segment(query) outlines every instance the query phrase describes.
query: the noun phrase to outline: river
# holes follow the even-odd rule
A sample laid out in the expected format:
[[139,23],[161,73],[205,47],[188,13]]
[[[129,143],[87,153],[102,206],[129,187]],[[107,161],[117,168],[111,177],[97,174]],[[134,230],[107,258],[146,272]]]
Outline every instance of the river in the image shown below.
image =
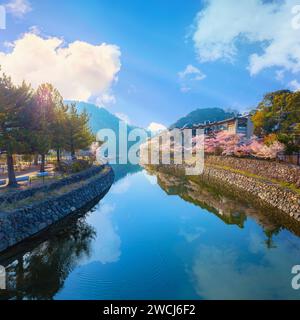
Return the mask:
[[172,176],[151,174],[138,167],[133,167],[128,170],[116,168],[116,181],[108,193],[93,209],[77,218],[62,224],[46,238],[41,237],[7,253],[5,257],[0,257],[0,263],[6,267],[8,278],[8,290],[0,293],[1,299],[215,299],[300,299],[300,292],[292,288],[292,266],[300,264],[300,238],[296,231],[291,231],[270,214],[247,203],[241,202]]

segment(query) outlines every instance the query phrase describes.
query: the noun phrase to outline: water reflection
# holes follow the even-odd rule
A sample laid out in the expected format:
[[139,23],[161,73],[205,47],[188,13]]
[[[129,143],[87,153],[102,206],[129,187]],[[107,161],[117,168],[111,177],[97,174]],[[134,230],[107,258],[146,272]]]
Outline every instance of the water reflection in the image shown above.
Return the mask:
[[115,182],[116,182],[124,178],[129,175],[132,175],[141,171],[142,169],[142,167],[138,165],[134,165],[129,163],[130,164],[122,165],[112,165],[113,171],[114,169],[115,178]]
[[[93,257],[104,264],[108,263],[117,262],[121,254],[120,249],[120,245],[121,241],[111,222],[111,215],[114,209],[114,205],[101,203],[89,211],[93,204],[89,205],[87,211],[79,212],[77,217],[69,218],[55,226],[51,228],[49,232],[43,233],[28,243],[19,245],[0,257],[0,264],[6,267],[7,275],[7,290],[0,292],[0,299],[52,299],[59,291],[63,286],[65,280],[73,270],[76,267],[91,257],[91,253],[93,250]],[[111,191],[117,194],[126,192],[129,187],[129,181],[126,176],[142,170],[139,166],[127,165],[129,166],[119,166],[114,168],[115,176],[115,182]],[[87,222],[86,212],[89,212],[91,219]],[[91,246],[92,241],[94,241],[93,248]],[[94,225],[98,227],[96,231]],[[95,237],[98,233],[99,237]]]
[[22,253],[15,257],[13,262],[9,264],[2,262],[6,268],[8,277],[7,282],[7,291],[3,293],[4,298],[17,299],[51,299],[61,288],[65,280],[73,269],[82,260],[89,257],[91,252],[91,242],[95,236],[95,232],[92,226],[87,224],[82,217],[69,225],[59,229],[56,234],[46,241],[42,243],[32,250],[27,253]]
[[130,167],[128,172],[122,165],[120,171],[116,168],[116,181],[108,194],[92,210],[88,209],[76,218],[63,222],[48,235],[34,240],[18,249],[0,256],[0,262],[9,268],[9,290],[1,298],[33,299],[229,299],[233,298],[270,299],[284,298],[297,299],[300,293],[291,288],[291,267],[300,263],[300,250],[299,225],[287,221],[275,213],[246,201],[239,200],[238,194],[231,195],[210,184],[201,184],[161,172],[141,172],[141,168]]
[[115,209],[115,205],[103,203],[96,207],[95,214],[89,218],[89,224],[97,226],[97,232],[98,236],[95,240],[93,245],[94,249],[93,260],[99,261],[103,264],[112,263],[118,261],[121,255],[121,240],[117,232],[117,229],[113,226],[112,219],[112,215]]
[[[289,243],[283,242],[276,251],[265,251],[263,238],[260,235],[253,233],[249,240],[249,251],[242,253],[235,247],[221,247],[201,245],[198,249],[191,269],[192,277],[195,282],[195,287],[199,295],[205,299],[280,299],[285,298],[296,299],[300,298],[299,293],[291,288],[291,266],[297,263],[299,255],[299,248],[291,247]],[[248,257],[250,252],[253,261]]]
[[246,201],[238,201],[238,195],[230,196],[215,185],[190,181],[184,177],[180,177],[160,172],[151,171],[151,174],[156,176],[158,184],[170,196],[175,195],[215,215],[227,225],[236,226],[240,229],[244,229],[248,220],[254,221],[262,227],[263,233],[250,229],[244,236],[243,242],[229,241],[225,236],[222,243],[218,244],[217,239],[209,240],[209,233],[217,235],[215,231],[205,229],[201,226],[193,225],[188,221],[182,221],[182,226],[179,233],[194,251],[192,261],[186,267],[197,294],[203,299],[300,299],[299,293],[291,288],[291,267],[300,263],[300,251],[299,238],[290,236],[287,229],[299,236],[299,224],[283,216],[278,212],[268,209],[259,208]]
[[[153,172],[152,170],[151,174],[155,174],[158,183],[163,190],[169,195],[177,195],[186,201],[194,204],[214,214],[228,225],[235,225],[240,228],[244,228],[246,221],[250,217],[256,221],[263,229],[266,237],[265,242],[266,246],[271,249],[275,247],[272,238],[279,233],[282,228],[286,228],[298,235],[300,234],[300,224],[272,209],[255,206],[244,199],[244,201],[240,201],[236,191],[234,195],[230,195],[218,186],[209,183],[201,182],[194,182],[184,177],[180,177],[161,172]],[[239,198],[243,199],[242,193]]]

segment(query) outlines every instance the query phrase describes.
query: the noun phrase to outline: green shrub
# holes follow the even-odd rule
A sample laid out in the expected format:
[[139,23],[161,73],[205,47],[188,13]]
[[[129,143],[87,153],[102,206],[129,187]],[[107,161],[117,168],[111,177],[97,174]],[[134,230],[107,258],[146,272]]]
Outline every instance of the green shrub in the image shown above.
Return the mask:
[[60,162],[57,167],[57,171],[59,171],[63,173],[69,173],[69,174],[73,173],[77,173],[87,169],[91,167],[92,166],[92,162],[87,160],[71,160],[73,161],[68,161]]

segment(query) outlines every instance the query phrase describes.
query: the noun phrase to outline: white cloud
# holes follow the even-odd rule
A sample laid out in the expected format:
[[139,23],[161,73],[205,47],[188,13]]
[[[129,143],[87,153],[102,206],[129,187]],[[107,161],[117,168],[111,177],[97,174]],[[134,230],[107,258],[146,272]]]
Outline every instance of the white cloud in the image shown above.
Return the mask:
[[29,28],[29,32],[33,34],[40,35],[41,33],[41,31],[38,26],[34,25]]
[[[291,289],[291,284],[290,279],[285,277],[283,270],[289,272],[297,259],[297,247],[291,237],[285,240],[274,250],[266,250],[265,245],[265,239],[260,235],[251,233],[249,236],[249,248],[245,250],[244,254],[252,255],[254,259],[246,263],[243,261],[243,254],[239,251],[238,247],[220,247],[201,245],[195,255],[195,260],[192,269],[195,288],[198,294],[204,299],[255,299],[259,300],[268,299],[278,299],[283,297],[287,299],[295,299],[300,296],[297,291]],[[222,273],[222,281],[215,276]]]
[[5,5],[5,6],[8,12],[12,14],[14,16],[20,18],[32,10],[30,2],[26,0],[12,0]]
[[129,84],[129,87],[127,91],[128,94],[133,94],[137,93],[137,87],[135,85],[131,84],[130,86]]
[[300,91],[300,82],[296,81],[298,80],[294,80],[290,82],[289,85],[292,90],[296,91]]
[[198,68],[194,66],[189,64],[185,69],[184,71],[178,73],[179,77],[183,80],[188,79],[196,81],[200,81],[206,78],[206,75]]
[[111,193],[116,194],[123,194],[130,190],[131,184],[129,177],[125,177],[125,178],[120,180],[116,183],[114,183],[110,191]]
[[163,131],[167,129],[166,126],[163,125],[159,123],[153,122],[148,126],[148,128],[147,129],[152,132],[155,133],[157,133]]
[[117,228],[113,223],[113,214],[115,210],[116,206],[114,204],[101,202],[99,206],[96,208],[97,212],[89,217],[89,222],[96,226],[97,226],[97,236],[94,240],[95,243],[94,246],[93,258],[97,261],[99,261],[103,264],[113,263],[118,262],[121,256],[121,241]]
[[99,105],[104,106],[102,105],[107,106],[108,106],[116,103],[116,99],[115,96],[110,93],[104,93],[96,99],[96,104]]
[[30,83],[35,88],[40,84],[44,82],[50,82],[59,90],[65,99],[86,101],[93,97],[96,101],[98,97],[112,100],[112,98],[104,95],[110,93],[110,87],[115,80],[121,66],[120,59],[121,52],[117,46],[106,44],[94,45],[81,41],[76,41],[63,46],[64,40],[54,37],[45,38],[33,33],[26,33],[19,39],[14,42],[10,52],[0,52],[0,64],[4,72],[11,76],[16,83],[20,83],[24,80]]
[[197,15],[196,22],[196,30],[193,37],[199,60],[202,62],[215,61],[219,59],[226,60],[232,62],[237,55],[240,43],[244,43],[259,44],[260,47],[249,58],[249,70],[252,75],[257,74],[265,68],[276,67],[296,73],[300,71],[300,42],[299,29],[295,28],[295,19],[298,17],[291,10],[300,2],[297,0],[267,1],[257,0],[229,0],[225,1],[213,0],[207,0],[205,8]]
[[157,185],[157,176],[155,175],[149,175],[149,174],[145,169],[143,172],[144,177],[149,181],[151,185]]
[[129,124],[131,123],[129,116],[123,113],[116,113],[115,115],[120,119],[126,123]]
[[186,93],[192,90],[191,89],[191,88],[186,86],[182,86],[180,89],[181,92]]
[[184,70],[178,73],[179,78],[180,82],[181,88],[180,87],[181,92],[186,93],[190,91],[191,91],[191,86],[192,82],[197,81],[201,81],[205,79],[206,77],[206,75],[198,68],[190,64],[186,66],[186,68]]
[[3,44],[4,47],[7,48],[13,48],[14,44],[13,43],[8,41],[4,41]]
[[282,81],[283,80],[285,75],[284,74],[285,71],[283,70],[277,70],[275,73],[276,76],[275,76],[278,81]]

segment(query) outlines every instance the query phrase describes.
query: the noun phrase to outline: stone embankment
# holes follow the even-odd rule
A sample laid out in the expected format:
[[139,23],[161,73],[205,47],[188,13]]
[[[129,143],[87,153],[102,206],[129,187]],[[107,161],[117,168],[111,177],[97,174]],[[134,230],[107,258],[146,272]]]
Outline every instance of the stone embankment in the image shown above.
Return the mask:
[[[2,210],[0,213],[0,252],[5,250],[34,235],[48,228],[68,215],[73,214],[84,207],[89,203],[105,194],[111,186],[114,180],[114,174],[111,166],[93,166],[92,168],[42,187],[9,193],[0,197],[0,205],[3,208],[16,204],[16,209]],[[41,194],[44,195],[41,200],[33,200]],[[28,199],[30,204],[24,204]],[[17,205],[19,200],[20,206]]]
[[277,180],[293,184],[300,188],[300,166],[291,165],[274,161],[262,160],[246,158],[240,158],[221,156],[206,156],[205,160],[207,164],[213,164],[217,165],[230,167],[234,169],[245,171],[271,179]]

